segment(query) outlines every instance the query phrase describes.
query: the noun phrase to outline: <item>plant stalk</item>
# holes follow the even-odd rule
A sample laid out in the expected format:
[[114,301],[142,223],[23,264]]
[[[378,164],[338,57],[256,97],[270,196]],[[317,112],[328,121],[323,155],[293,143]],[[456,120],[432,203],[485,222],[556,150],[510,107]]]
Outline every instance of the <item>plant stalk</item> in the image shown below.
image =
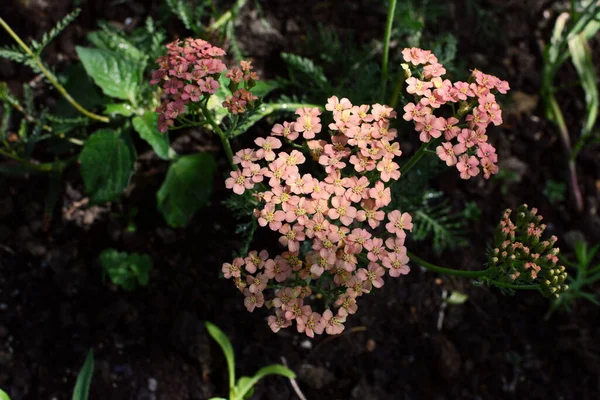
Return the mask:
[[441,267],[430,263],[422,259],[411,252],[406,252],[410,259],[416,261],[417,263],[425,268],[438,273],[469,278],[478,278],[486,276],[489,272],[489,269],[482,270],[476,271],[460,270],[449,268]]
[[388,72],[389,52],[389,48],[392,29],[395,12],[396,4],[396,0],[389,0],[389,2],[384,42],[382,64],[382,73],[381,88],[380,99],[383,103],[385,100],[385,95],[387,87]]
[[57,81],[52,73],[48,71],[38,56],[34,54],[32,50],[26,45],[4,20],[0,16],[0,24],[26,53],[33,58],[36,64],[42,73],[48,80],[71,105],[84,115],[95,120],[107,123],[110,121],[109,118],[95,114],[87,110],[83,107],[74,99],[71,96],[61,84]]

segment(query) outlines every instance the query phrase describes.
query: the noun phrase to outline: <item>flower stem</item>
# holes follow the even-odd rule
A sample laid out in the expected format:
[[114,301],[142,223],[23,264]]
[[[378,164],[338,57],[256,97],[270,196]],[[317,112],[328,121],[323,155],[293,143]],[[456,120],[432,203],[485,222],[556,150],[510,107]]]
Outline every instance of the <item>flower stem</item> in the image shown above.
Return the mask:
[[385,100],[385,95],[387,86],[388,72],[389,51],[389,47],[396,5],[396,0],[389,0],[389,2],[384,42],[382,65],[381,91],[380,95],[380,99],[383,103]]
[[427,142],[429,143],[422,143],[420,147],[416,153],[409,159],[407,163],[402,166],[400,170],[402,176],[408,172],[426,153],[429,146],[431,142]]
[[488,269],[476,271],[460,270],[448,268],[437,266],[426,261],[417,256],[410,252],[406,252],[410,259],[416,261],[420,265],[429,270],[440,273],[450,275],[463,277],[470,278],[477,278],[484,277],[488,274],[490,270]]
[[57,81],[52,73],[46,69],[39,56],[34,53],[20,38],[2,18],[0,18],[0,24],[26,53],[32,58],[41,72],[48,80],[61,94],[71,105],[84,115],[95,120],[108,123],[109,122],[109,118],[92,113],[84,108],[74,99],[71,96],[61,84]]
[[220,138],[231,167],[234,171],[238,169],[237,165],[233,161],[233,153],[229,139],[223,130],[215,122],[205,104],[201,104],[201,110],[204,117],[209,123],[215,132]]

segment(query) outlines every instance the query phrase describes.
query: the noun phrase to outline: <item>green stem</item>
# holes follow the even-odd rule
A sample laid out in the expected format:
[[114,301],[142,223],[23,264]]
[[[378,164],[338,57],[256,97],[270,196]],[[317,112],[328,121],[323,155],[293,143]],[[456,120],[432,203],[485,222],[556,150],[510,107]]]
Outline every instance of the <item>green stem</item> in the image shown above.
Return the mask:
[[40,59],[20,38],[2,18],[0,18],[0,24],[26,53],[33,59],[41,72],[48,80],[61,94],[69,103],[81,113],[92,119],[108,123],[109,119],[106,117],[95,114],[87,110],[74,100],[62,85],[57,81],[52,73],[48,71]]
[[499,287],[517,290],[539,290],[539,285],[536,284],[524,285],[511,284],[497,281],[493,280],[491,280],[488,282],[492,285]]
[[37,164],[27,160],[21,158],[2,149],[0,149],[0,155],[9,158],[22,164],[26,165],[31,168],[40,172],[47,172],[58,171],[62,170],[66,166],[67,162],[53,162],[41,163]]
[[325,110],[324,106],[314,104],[296,103],[265,103],[260,107],[270,107],[274,111],[286,111],[295,112],[296,109],[305,107],[308,108],[317,108],[323,111]]
[[237,165],[233,161],[233,152],[228,138],[223,131],[214,120],[211,115],[205,104],[201,104],[201,110],[204,117],[210,124],[214,131],[220,138],[231,167],[234,171],[238,169]]
[[491,271],[488,269],[476,271],[459,270],[437,266],[426,261],[417,256],[410,252],[406,252],[410,259],[416,261],[420,265],[429,270],[440,273],[450,275],[463,277],[470,278],[479,278],[484,277]]
[[401,176],[402,176],[408,172],[426,153],[427,150],[431,142],[427,142],[429,143],[422,143],[420,147],[416,153],[409,159],[407,163],[402,166],[400,170],[401,172]]
[[396,4],[396,0],[389,0],[389,3],[384,41],[383,55],[382,64],[382,73],[381,90],[380,97],[381,101],[385,101],[385,94],[387,85],[388,71],[389,49],[391,34],[395,12]]

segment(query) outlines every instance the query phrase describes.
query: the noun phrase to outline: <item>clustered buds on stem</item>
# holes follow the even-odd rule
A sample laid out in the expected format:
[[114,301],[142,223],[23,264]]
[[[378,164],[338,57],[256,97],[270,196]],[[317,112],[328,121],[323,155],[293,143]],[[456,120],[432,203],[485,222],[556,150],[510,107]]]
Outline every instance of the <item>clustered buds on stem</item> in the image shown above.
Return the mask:
[[[226,55],[225,51],[201,39],[186,38],[183,42],[179,40],[167,44],[167,55],[157,58],[159,69],[152,72],[151,85],[161,84],[166,98],[156,110],[159,114],[158,126],[159,132],[166,132],[169,128],[174,127],[175,121],[186,113],[192,114],[192,118],[199,113],[199,107],[206,104],[209,97],[217,92],[220,86],[219,79],[221,74],[228,69],[221,58]],[[230,79],[229,88],[233,94],[223,104],[231,114],[244,113],[248,108],[253,106],[257,97],[248,92],[259,78],[256,73],[251,71],[252,67],[250,61],[241,61],[241,69],[236,67],[226,72],[225,76]],[[239,87],[243,81],[243,87]]]
[[537,208],[528,209],[528,205],[522,205],[517,209],[515,223],[511,218],[512,213],[511,209],[506,209],[496,230],[493,245],[493,249],[489,252],[488,259],[489,266],[492,271],[491,278],[507,283],[520,284],[538,283],[541,291],[546,297],[557,297],[569,288],[564,282],[567,276],[564,266],[557,266],[559,249],[554,247],[557,240],[556,236],[552,236],[549,240],[542,241],[541,237],[547,225],[541,223],[543,217],[537,214]]
[[[502,121],[502,112],[493,94],[497,92],[504,94],[510,89],[508,83],[494,76],[485,74],[478,70],[474,70],[469,82],[452,82],[441,77],[447,72],[430,51],[417,48],[407,48],[402,51],[404,59],[408,64],[403,64],[407,83],[406,91],[415,96],[415,102],[408,103],[404,108],[405,113],[403,117],[406,121],[414,121],[416,131],[420,132],[420,140],[426,144],[443,136],[443,140],[436,150],[437,156],[449,166],[456,166],[462,179],[468,179],[482,172],[485,179],[498,172],[496,150],[487,140],[486,129],[489,124],[500,125]],[[458,109],[448,118],[434,115],[442,105],[451,105],[458,104]],[[413,71],[417,76],[412,77]]]
[[[240,166],[226,181],[226,187],[240,195],[251,189],[258,205],[254,212],[259,224],[281,234],[278,242],[288,250],[271,259],[266,250],[250,252],[247,256],[222,265],[225,278],[233,278],[237,287],[245,296],[245,305],[250,312],[264,304],[276,311],[267,321],[274,332],[289,327],[295,321],[299,332],[304,332],[311,337],[316,333],[338,334],[343,331],[346,317],[357,310],[357,298],[384,284],[385,270],[392,278],[407,274],[409,260],[404,243],[407,231],[412,229],[411,215],[395,210],[386,214],[382,209],[391,202],[390,182],[400,178],[399,165],[393,160],[402,154],[398,143],[394,141],[398,133],[389,127],[389,120],[397,115],[392,109],[381,104],[353,106],[347,98],[330,97],[325,108],[333,113],[333,121],[324,133],[318,108],[297,108],[297,120],[274,125],[270,137],[255,139],[258,148],[239,150],[233,161]],[[307,304],[313,293],[325,299],[326,309],[321,315]],[[321,169],[309,169],[304,152],[319,164]],[[302,150],[282,151],[285,142]],[[265,301],[266,289],[275,289],[271,300]],[[291,142],[301,136],[307,140],[301,145]],[[332,301],[337,311],[329,309]],[[376,230],[384,222],[385,229]]]

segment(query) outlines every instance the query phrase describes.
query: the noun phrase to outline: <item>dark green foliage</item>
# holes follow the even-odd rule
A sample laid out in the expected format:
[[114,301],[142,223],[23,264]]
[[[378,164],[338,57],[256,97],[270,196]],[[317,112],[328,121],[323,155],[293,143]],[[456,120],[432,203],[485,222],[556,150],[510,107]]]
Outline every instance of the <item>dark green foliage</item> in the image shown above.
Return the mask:
[[202,32],[202,28],[201,19],[204,14],[208,2],[204,1],[199,4],[195,1],[173,0],[167,0],[166,3],[169,9],[183,24],[185,28],[193,32],[198,37]]
[[69,25],[75,20],[80,13],[81,9],[76,9],[69,14],[68,14],[53,27],[50,31],[43,34],[41,42],[32,41],[31,46],[33,51],[39,56],[47,45],[52,41]]
[[257,202],[247,190],[241,195],[234,194],[226,200],[224,202],[225,206],[231,211],[232,215],[237,221],[235,233],[240,236],[240,239],[243,244],[235,255],[244,257],[247,256],[250,244],[253,238],[254,233],[257,228],[257,221],[253,214],[254,210],[257,205]]
[[113,284],[119,286],[128,291],[132,291],[138,286],[145,286],[148,284],[152,267],[152,260],[150,256],[146,254],[120,252],[114,249],[106,249],[99,255],[99,261],[103,269],[103,273],[107,275]]

